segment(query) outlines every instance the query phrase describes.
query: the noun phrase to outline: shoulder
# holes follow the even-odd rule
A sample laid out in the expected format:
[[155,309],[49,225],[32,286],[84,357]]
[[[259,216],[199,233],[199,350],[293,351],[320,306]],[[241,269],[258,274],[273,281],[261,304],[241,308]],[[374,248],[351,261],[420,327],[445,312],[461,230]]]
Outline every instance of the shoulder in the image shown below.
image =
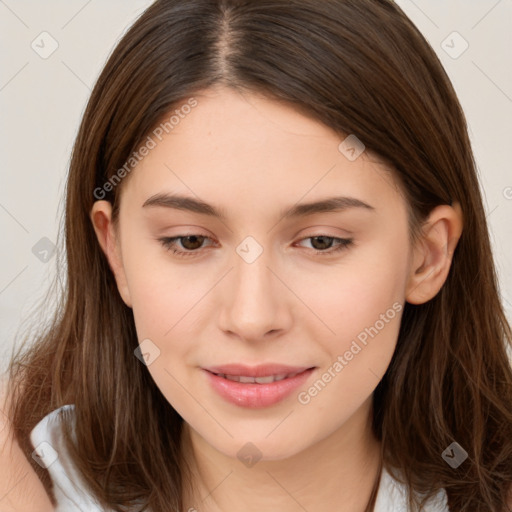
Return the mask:
[[8,416],[9,404],[7,393],[7,382],[5,378],[0,378],[0,507],[3,512],[49,512],[55,510],[47,494],[43,485],[14,437],[11,422]]
[[[409,509],[408,504],[409,490],[404,482],[402,471],[394,467],[390,472],[385,465],[382,470],[379,488],[374,509],[375,512],[407,512]],[[437,493],[433,495],[427,500],[422,509],[426,512],[449,512],[447,495],[444,489],[440,489]],[[423,498],[424,496],[416,490],[414,492],[417,498]]]
[[[392,474],[388,472],[385,466],[382,471],[381,480],[376,504],[374,510],[376,512],[405,512],[408,510],[407,505],[407,490],[404,484],[394,478]],[[438,493],[429,499],[424,508],[425,512],[447,512],[450,510],[448,506],[448,497],[445,490],[441,489]],[[504,510],[499,512],[505,512],[512,511],[512,483],[509,488],[507,503],[503,504],[507,506],[507,511]]]

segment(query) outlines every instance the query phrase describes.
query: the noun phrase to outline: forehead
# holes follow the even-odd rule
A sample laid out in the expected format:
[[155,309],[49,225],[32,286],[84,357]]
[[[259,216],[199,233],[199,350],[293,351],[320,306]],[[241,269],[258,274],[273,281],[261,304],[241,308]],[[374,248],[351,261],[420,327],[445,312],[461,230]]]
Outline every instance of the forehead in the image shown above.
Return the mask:
[[167,116],[167,120],[178,109],[172,123],[150,134],[154,146],[135,167],[128,180],[126,193],[128,201],[136,201],[140,207],[151,195],[162,193],[185,193],[224,206],[227,212],[231,205],[254,211],[279,208],[302,199],[306,202],[329,195],[353,195],[377,208],[399,202],[401,198],[391,171],[375,155],[365,150],[355,161],[348,158],[342,143],[346,137],[337,133],[319,121],[301,113],[287,104],[255,94],[241,93],[230,89],[214,88],[193,96],[196,102],[194,107],[181,110],[179,105]]

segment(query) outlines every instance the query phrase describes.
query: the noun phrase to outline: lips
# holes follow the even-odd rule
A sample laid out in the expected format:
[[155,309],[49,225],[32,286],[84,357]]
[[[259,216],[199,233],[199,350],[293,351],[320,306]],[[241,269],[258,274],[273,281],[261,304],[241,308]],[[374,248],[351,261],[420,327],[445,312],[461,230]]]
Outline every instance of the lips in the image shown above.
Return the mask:
[[298,372],[290,374],[283,374],[271,375],[263,377],[254,377],[243,375],[228,375],[220,373],[214,373],[218,376],[235,382],[246,383],[268,384],[274,382],[293,377],[302,372]]
[[297,387],[304,385],[314,371],[315,367],[295,367],[273,364],[250,367],[242,365],[227,365],[205,368],[203,369],[213,390],[217,392],[222,398],[235,405],[250,408],[259,408],[271,406],[288,397]]
[[218,366],[207,367],[205,370],[222,376],[259,378],[264,377],[282,377],[275,380],[281,380],[286,377],[298,374],[312,367],[309,366],[301,366],[303,367],[283,365],[275,363],[255,366],[250,366],[239,364],[229,364]]

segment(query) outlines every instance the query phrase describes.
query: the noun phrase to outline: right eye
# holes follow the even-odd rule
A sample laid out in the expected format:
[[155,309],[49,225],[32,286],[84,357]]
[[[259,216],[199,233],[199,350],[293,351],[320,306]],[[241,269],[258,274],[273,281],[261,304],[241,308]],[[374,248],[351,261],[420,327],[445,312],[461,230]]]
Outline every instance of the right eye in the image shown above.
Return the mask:
[[[187,257],[195,255],[194,253],[198,253],[202,245],[205,240],[211,240],[210,238],[199,234],[190,234],[188,235],[181,235],[173,237],[168,237],[160,238],[159,240],[165,248],[180,257]],[[179,241],[178,249],[176,247]]]

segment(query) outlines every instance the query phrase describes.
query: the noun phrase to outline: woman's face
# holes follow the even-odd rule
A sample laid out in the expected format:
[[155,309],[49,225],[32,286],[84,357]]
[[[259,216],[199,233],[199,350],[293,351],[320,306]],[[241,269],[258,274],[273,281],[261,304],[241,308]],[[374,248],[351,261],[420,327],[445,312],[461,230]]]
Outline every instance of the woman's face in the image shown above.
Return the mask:
[[[236,457],[240,450],[254,450],[266,460],[290,457],[342,429],[364,425],[368,418],[372,393],[387,369],[396,344],[411,264],[406,204],[389,172],[365,151],[351,138],[340,146],[344,139],[322,124],[272,100],[227,89],[211,89],[195,97],[197,105],[181,109],[171,125],[150,134],[149,150],[123,184],[117,241],[116,277],[123,300],[132,308],[138,336],[149,373],[167,399],[189,425],[196,436],[226,455]],[[235,376],[260,370],[260,375],[289,373],[309,369],[299,376],[268,384],[236,382],[209,372],[225,365],[243,365],[249,368],[228,368]],[[290,368],[255,368],[263,365],[282,365]],[[169,197],[183,197],[181,208]],[[167,239],[182,236],[169,245]]]

